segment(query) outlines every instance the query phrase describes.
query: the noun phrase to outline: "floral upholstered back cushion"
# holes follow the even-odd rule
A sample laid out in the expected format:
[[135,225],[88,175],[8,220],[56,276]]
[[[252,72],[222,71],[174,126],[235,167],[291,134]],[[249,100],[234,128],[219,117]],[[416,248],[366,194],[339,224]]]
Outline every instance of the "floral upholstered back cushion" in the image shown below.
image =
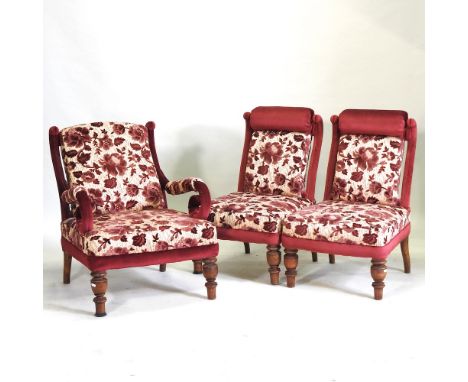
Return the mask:
[[61,130],[61,137],[62,155],[70,188],[80,185],[85,187],[94,205],[96,214],[108,213],[123,210],[140,210],[148,208],[161,208],[166,206],[149,147],[147,127],[129,123],[99,122],[89,124],[82,124]]
[[248,192],[260,194],[270,194],[292,196],[300,196],[305,191],[306,183],[305,178],[311,139],[311,135],[297,132],[279,131],[254,131],[252,135],[247,160],[244,183],[244,192]]
[[395,205],[399,204],[399,195],[400,173],[403,157],[404,142],[401,138],[382,136],[356,135],[342,135],[339,141],[336,166],[332,194],[332,199],[354,202],[362,202]]

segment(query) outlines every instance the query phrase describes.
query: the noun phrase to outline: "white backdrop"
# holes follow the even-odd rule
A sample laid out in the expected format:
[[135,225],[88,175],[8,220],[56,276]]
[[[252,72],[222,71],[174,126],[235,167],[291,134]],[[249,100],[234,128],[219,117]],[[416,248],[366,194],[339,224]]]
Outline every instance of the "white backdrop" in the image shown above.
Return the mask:
[[[318,173],[317,200],[322,198],[331,132],[329,116],[346,108],[373,108],[404,109],[418,121],[419,137],[412,196],[413,214],[413,245],[422,245],[424,235],[424,1],[390,1],[357,0],[309,1],[236,1],[230,3],[206,0],[169,2],[145,1],[45,0],[45,22],[44,207],[46,242],[58,250],[59,203],[47,144],[47,128],[52,125],[63,127],[77,123],[104,120],[143,122],[153,120],[157,123],[156,138],[158,154],[163,170],[170,179],[192,176],[203,177],[215,197],[236,189],[244,129],[242,113],[260,105],[308,106],[324,117],[324,140]],[[169,200],[172,207],[185,209],[186,197]]]

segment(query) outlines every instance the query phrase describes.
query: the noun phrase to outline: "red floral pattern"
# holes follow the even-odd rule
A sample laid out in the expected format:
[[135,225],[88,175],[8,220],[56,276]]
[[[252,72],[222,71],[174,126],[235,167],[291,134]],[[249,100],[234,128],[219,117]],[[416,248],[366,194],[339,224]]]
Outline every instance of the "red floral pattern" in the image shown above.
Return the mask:
[[200,179],[195,177],[191,177],[179,180],[171,181],[166,184],[165,188],[168,193],[172,195],[177,195],[182,194],[193,191],[196,191],[195,184],[195,182],[199,181],[200,182],[204,182]]
[[324,201],[289,215],[283,224],[283,235],[302,239],[319,240],[338,243],[374,246],[384,246],[409,223],[409,211],[403,208],[380,204],[358,203],[353,203],[342,201]]
[[312,204],[309,200],[301,198],[278,195],[259,195],[252,193],[244,193],[236,192],[218,198],[212,201],[211,212],[208,218],[211,221],[218,227],[269,233],[280,233],[282,220],[289,214]]
[[64,191],[61,196],[61,199],[65,202],[72,205],[76,205],[78,204],[77,195],[80,191],[84,191],[87,192],[85,188],[81,186],[76,186]]
[[292,196],[301,197],[306,185],[305,177],[310,146],[311,138],[310,134],[282,131],[254,131],[252,135],[247,160],[244,184],[244,191],[250,193]]
[[80,233],[76,225],[76,218],[67,219],[61,223],[62,236],[79,248],[86,254],[92,256],[108,256],[137,253],[164,251],[174,249],[216,244],[216,229],[211,222],[192,218],[184,213],[169,209],[152,209],[140,211],[124,211],[108,214],[102,214],[94,217],[94,226],[92,230],[84,234]]
[[402,164],[404,143],[402,139],[394,137],[359,135],[344,135],[340,137],[332,193],[332,199],[354,202],[361,202],[398,205],[399,199],[400,169]]
[[127,123],[103,122],[95,122],[90,124],[83,124],[63,129],[61,135],[62,155],[70,188],[81,186],[85,188],[90,196],[96,214],[101,214],[123,210],[140,210],[150,208],[165,208],[164,198],[151,155],[148,140],[148,134],[146,126]]

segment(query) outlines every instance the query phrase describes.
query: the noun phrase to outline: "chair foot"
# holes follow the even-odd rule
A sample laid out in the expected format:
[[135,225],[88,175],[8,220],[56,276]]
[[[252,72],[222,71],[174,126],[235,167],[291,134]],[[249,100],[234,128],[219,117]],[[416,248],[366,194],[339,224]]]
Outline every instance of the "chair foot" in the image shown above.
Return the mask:
[[166,264],[160,264],[159,267],[159,271],[161,272],[165,272],[166,270]]
[[335,255],[333,254],[329,254],[329,263],[331,264],[335,264]]
[[202,260],[193,260],[192,259],[194,268],[193,273],[196,274],[202,274],[203,272],[203,267]]
[[313,262],[317,262],[318,261],[318,257],[316,252],[311,252],[312,254],[312,260]]
[[245,254],[250,254],[250,244],[245,242],[244,241]]
[[381,300],[383,297],[383,290],[385,286],[384,280],[386,276],[387,272],[386,259],[371,259],[371,275],[374,281],[372,285],[374,289],[374,300]]
[[72,261],[72,256],[64,252],[64,259],[63,278],[63,283],[66,284],[70,284],[71,265]]
[[107,288],[107,280],[105,271],[98,271],[96,272],[91,272],[92,279],[91,280],[91,287],[95,297],[93,300],[95,304],[95,317],[101,317],[106,316],[105,305],[107,299],[105,295]]
[[286,268],[286,272],[285,272],[287,279],[287,287],[291,288],[295,287],[295,283],[297,272],[298,259],[297,250],[295,249],[285,249],[284,264]]
[[411,263],[409,249],[409,237],[406,237],[400,244],[404,265],[404,273],[410,273],[411,271]]
[[281,262],[281,254],[279,245],[267,245],[267,261],[269,265],[270,281],[272,285],[279,285],[279,278],[280,270],[279,265]]
[[203,275],[207,281],[205,285],[207,289],[207,296],[210,301],[216,299],[216,289],[217,285],[216,280],[215,282],[218,272],[218,267],[216,263],[217,259],[215,257],[203,259]]

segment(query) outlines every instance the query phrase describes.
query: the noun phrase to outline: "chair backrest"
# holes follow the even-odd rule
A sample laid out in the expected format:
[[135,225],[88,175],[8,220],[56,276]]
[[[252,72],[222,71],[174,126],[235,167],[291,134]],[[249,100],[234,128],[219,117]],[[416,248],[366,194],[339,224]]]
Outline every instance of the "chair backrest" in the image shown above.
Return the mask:
[[[81,186],[87,190],[93,204],[95,214],[111,213],[123,210],[138,210],[154,208],[165,208],[167,204],[164,189],[167,180],[159,167],[154,144],[154,122],[148,122],[146,126],[132,123],[102,122],[95,122],[88,124],[81,124],[60,130],[55,126],[50,128],[49,137],[52,159],[60,196],[68,187]],[[62,219],[72,215],[61,200],[62,212]],[[66,179],[63,172],[62,161],[65,169]]]
[[[305,197],[314,201],[315,182],[321,146],[323,123],[320,115],[314,115],[314,110],[298,107],[258,107],[249,112],[243,113],[246,121],[246,129],[244,146],[238,184],[238,191],[273,195],[278,194],[290,196]],[[312,138],[314,138],[312,153],[310,149]]]
[[[332,116],[333,134],[327,176],[324,199],[384,204],[409,208],[410,202],[410,194],[416,142],[416,122],[412,119],[408,119],[407,112],[394,110],[371,110],[349,109],[344,111],[338,116]],[[407,141],[407,148],[403,179],[400,175],[403,165],[405,145]]]

